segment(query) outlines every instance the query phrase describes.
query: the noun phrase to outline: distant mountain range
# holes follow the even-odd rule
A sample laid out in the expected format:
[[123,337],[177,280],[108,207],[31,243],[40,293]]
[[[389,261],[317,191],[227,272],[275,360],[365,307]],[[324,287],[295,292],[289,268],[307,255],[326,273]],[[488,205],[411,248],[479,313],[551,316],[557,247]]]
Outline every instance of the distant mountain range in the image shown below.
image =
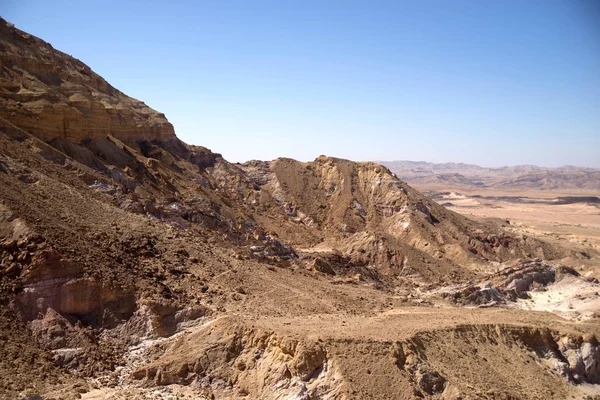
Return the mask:
[[489,168],[471,164],[457,163],[433,163],[421,161],[380,161],[381,164],[387,167],[401,179],[416,185],[441,185],[459,187],[504,189],[573,190],[600,190],[600,169],[572,166],[563,166],[555,168],[551,168],[529,165],[506,166],[497,168]]

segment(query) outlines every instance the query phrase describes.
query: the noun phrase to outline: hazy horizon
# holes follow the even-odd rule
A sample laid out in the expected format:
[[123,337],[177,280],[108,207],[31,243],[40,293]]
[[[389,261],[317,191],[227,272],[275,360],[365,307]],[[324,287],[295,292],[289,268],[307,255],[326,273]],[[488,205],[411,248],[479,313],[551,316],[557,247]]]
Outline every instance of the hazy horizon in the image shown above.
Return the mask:
[[444,164],[463,164],[469,166],[475,166],[483,168],[497,169],[502,168],[521,167],[532,166],[546,168],[565,168],[570,167],[579,168],[600,169],[600,168],[582,165],[566,164],[553,167],[546,166],[537,164],[517,164],[494,166],[468,163],[460,161],[449,161],[433,162],[425,160],[405,160],[398,159],[394,160],[373,160],[374,162],[383,163],[405,162],[416,163]]
[[366,2],[217,2],[209,1],[198,4],[147,2],[55,2],[7,0],[0,9],[0,15],[20,29],[42,38],[58,49],[81,60],[118,89],[166,115],[181,140],[210,148],[232,162],[287,157],[308,161],[322,154],[354,160],[424,160],[437,163],[460,162],[494,168],[528,164],[549,167],[568,165],[600,168],[600,77],[600,3],[592,0],[564,1],[414,2],[392,1]]

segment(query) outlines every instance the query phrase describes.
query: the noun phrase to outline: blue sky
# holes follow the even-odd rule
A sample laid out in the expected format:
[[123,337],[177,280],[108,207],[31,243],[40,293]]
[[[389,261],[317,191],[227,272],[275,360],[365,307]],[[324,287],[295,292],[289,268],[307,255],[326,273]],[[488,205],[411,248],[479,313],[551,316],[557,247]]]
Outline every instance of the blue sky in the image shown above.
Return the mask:
[[323,154],[357,160],[412,160],[469,162],[487,166],[526,164],[553,166],[568,164],[600,167],[600,0],[372,1],[268,1],[234,0],[194,1],[53,1],[1,0],[0,15],[18,27],[50,42],[53,46],[82,60],[116,87],[167,115],[181,140],[211,148],[229,160],[268,159],[285,156],[307,161]]

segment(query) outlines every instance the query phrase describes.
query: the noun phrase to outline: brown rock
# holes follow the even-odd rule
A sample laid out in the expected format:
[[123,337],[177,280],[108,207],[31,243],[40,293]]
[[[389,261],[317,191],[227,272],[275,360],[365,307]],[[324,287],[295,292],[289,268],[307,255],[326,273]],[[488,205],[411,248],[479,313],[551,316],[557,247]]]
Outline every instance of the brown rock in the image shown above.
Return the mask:
[[21,271],[21,267],[16,263],[11,263],[3,272],[4,275],[9,277],[13,277],[19,275]]
[[335,272],[329,263],[328,263],[324,260],[320,258],[316,258],[313,262],[312,264],[312,268],[317,271],[330,275],[335,275]]
[[2,248],[6,250],[14,250],[17,246],[17,241],[15,240],[7,240],[2,243]]
[[167,120],[164,115],[152,109],[142,102],[127,96],[113,87],[82,62],[55,49],[49,44],[40,39],[12,27],[4,20],[0,18],[0,44],[4,68],[0,68],[0,81],[13,85],[0,87],[3,93],[0,97],[0,116],[45,141],[49,141],[57,138],[72,142],[79,142],[85,139],[98,139],[111,135],[123,141],[154,140],[165,141],[175,137],[173,126]]
[[29,257],[29,253],[25,250],[26,251],[21,252],[17,258],[17,261],[21,263],[26,262],[26,261]]

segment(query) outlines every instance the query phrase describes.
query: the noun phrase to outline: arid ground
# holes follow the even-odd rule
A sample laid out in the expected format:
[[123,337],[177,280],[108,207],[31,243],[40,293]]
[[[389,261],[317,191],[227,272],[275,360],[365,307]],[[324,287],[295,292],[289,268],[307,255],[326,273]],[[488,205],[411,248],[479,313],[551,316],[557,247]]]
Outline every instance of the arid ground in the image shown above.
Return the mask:
[[590,260],[580,259],[580,271],[588,276],[599,278],[597,260],[593,260],[592,254],[600,249],[600,191],[555,189],[551,191],[545,190],[517,189],[505,190],[469,188],[450,186],[412,184],[413,186],[449,209],[474,219],[489,219],[508,220],[506,229],[519,234],[528,234],[542,238],[546,241],[568,246],[590,256]]

